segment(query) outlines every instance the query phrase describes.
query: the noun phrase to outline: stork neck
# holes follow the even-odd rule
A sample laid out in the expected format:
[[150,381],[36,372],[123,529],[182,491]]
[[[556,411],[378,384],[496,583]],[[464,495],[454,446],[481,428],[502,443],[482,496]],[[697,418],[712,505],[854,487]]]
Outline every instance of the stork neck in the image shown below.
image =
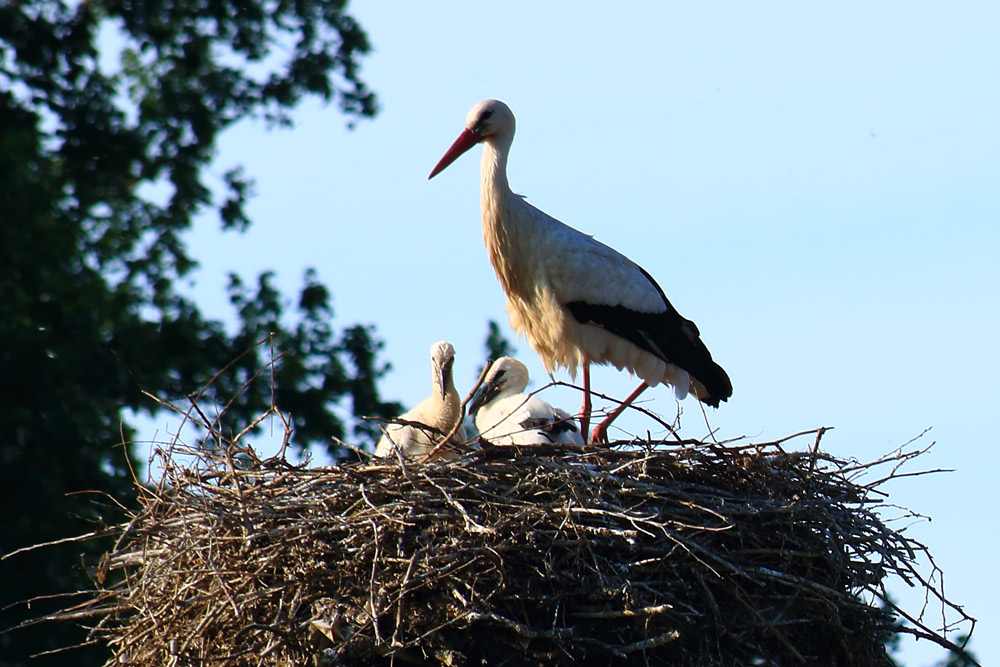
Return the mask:
[[482,155],[481,172],[481,184],[482,206],[484,214],[489,209],[497,211],[503,208],[503,200],[511,194],[506,172],[507,166],[508,146],[495,146],[492,141],[486,141]]
[[[440,412],[444,428],[450,429],[453,424],[459,420],[461,409],[461,402],[456,389],[450,377],[446,382],[444,389],[443,396],[439,393],[435,394],[440,406]],[[438,388],[435,388],[436,393]]]
[[481,206],[484,240],[489,258],[506,294],[525,294],[527,287],[523,282],[523,270],[511,266],[519,256],[520,238],[523,231],[520,227],[524,217],[521,209],[526,205],[521,198],[513,193],[508,183],[506,171],[510,138],[505,141],[487,141],[484,147],[481,168]]

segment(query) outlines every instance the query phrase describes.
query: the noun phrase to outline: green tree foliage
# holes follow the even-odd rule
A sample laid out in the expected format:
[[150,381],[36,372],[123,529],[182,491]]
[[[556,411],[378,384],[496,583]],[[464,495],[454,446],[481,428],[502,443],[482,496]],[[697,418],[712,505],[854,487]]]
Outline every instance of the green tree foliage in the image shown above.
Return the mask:
[[[295,302],[281,296],[266,273],[250,288],[234,277],[229,291],[238,323],[233,334],[176,289],[197,266],[185,248],[184,233],[194,221],[217,214],[225,229],[244,230],[249,222],[244,207],[253,185],[238,167],[208,181],[218,134],[244,117],[288,126],[294,105],[310,94],[337,104],[349,121],[376,114],[376,99],[359,78],[359,60],[370,48],[365,33],[337,0],[166,2],[162,0],[18,0],[0,3],[0,424],[0,480],[7,510],[0,533],[0,553],[88,531],[101,512],[94,497],[130,503],[134,451],[118,444],[133,437],[122,416],[156,409],[142,390],[177,401],[204,388],[203,403],[223,405],[236,398],[225,414],[244,425],[272,402],[271,380],[244,386],[275,352],[274,401],[293,417],[298,443],[329,443],[331,437],[371,439],[371,429],[350,415],[394,415],[400,406],[380,400],[374,384],[386,369],[376,361],[380,345],[368,327],[333,330],[329,291],[309,272]],[[0,561],[0,631],[48,610],[47,605],[7,606],[30,597],[69,591],[86,584],[78,546],[56,547]],[[28,655],[78,642],[84,635],[72,628],[48,624],[0,634],[0,666],[26,665]],[[29,664],[100,664],[105,653],[93,647]]]
[[500,327],[496,321],[492,319],[488,321],[488,329],[487,336],[485,340],[486,359],[483,365],[478,368],[477,373],[477,378],[488,363],[505,356],[514,356],[516,353],[516,349],[510,341],[503,334]]
[[[946,658],[937,663],[936,667],[977,667],[980,663],[974,654],[967,650],[964,655],[955,651],[950,651]],[[959,647],[963,647],[967,643],[969,638],[969,634],[963,634],[956,639],[956,643]]]
[[887,621],[891,621],[891,625],[886,629],[884,640],[886,651],[890,664],[896,667],[901,667],[894,657],[899,653],[901,643],[902,635],[900,631],[903,626],[893,609],[895,601],[890,595],[887,599],[883,599],[879,607],[885,615]]

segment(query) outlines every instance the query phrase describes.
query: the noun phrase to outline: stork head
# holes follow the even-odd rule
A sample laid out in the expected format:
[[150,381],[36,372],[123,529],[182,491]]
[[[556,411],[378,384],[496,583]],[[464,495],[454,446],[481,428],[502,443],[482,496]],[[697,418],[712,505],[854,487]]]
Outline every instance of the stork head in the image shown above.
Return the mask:
[[486,404],[499,397],[521,393],[526,389],[529,378],[528,369],[519,361],[510,357],[503,357],[493,362],[479,391],[472,400],[469,406],[469,413],[473,414]]
[[515,126],[515,118],[508,106],[499,100],[490,99],[480,102],[471,109],[467,117],[465,128],[456,141],[452,145],[431,172],[428,178],[432,178],[442,171],[459,157],[478,143],[493,139],[504,141],[509,144],[513,137]]
[[444,399],[449,389],[453,387],[453,380],[452,376],[455,353],[454,347],[449,342],[444,341],[433,344],[430,349],[430,353],[432,362],[432,381],[435,388],[439,391],[442,398]]

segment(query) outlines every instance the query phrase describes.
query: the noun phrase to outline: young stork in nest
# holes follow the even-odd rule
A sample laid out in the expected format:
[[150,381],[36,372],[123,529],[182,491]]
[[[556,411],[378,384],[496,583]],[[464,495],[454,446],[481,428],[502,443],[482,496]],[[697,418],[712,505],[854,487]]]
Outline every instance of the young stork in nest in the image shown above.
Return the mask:
[[[399,417],[401,421],[424,425],[431,428],[421,428],[416,425],[397,423],[387,425],[384,433],[376,445],[375,457],[394,456],[397,451],[409,458],[421,458],[431,453],[435,447],[455,426],[461,416],[461,402],[453,380],[453,366],[456,351],[449,342],[438,342],[431,347],[432,393],[415,407]],[[450,459],[458,458],[453,448],[465,442],[467,438],[463,427],[459,426],[455,434],[446,446],[438,450],[437,458]]]
[[470,414],[474,414],[476,429],[483,438],[496,445],[532,445],[560,443],[585,444],[572,415],[553,406],[534,395],[524,393],[529,381],[528,369],[519,361],[510,357],[502,357],[492,364],[480,390],[473,399],[469,407]]
[[580,418],[585,438],[591,409],[589,363],[610,364],[639,376],[644,382],[594,430],[591,441],[606,442],[609,423],[646,388],[664,382],[672,385],[679,400],[691,394],[714,408],[731,396],[733,387],[724,369],[714,362],[695,324],[680,315],[648,272],[620,253],[539,210],[511,190],[505,170],[515,131],[515,119],[509,107],[497,100],[487,100],[475,105],[468,115],[465,129],[430,173],[430,179],[479,142],[484,144],[481,168],[481,204],[484,239],[488,255],[507,298],[507,309],[513,329],[526,337],[550,374],[558,367],[567,368],[573,378],[578,367],[583,369],[584,400]]

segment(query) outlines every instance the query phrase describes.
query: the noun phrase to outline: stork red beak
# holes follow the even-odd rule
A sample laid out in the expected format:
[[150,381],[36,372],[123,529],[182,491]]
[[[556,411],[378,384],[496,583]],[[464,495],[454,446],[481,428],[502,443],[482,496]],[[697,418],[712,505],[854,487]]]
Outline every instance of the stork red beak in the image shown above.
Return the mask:
[[429,180],[442,171],[459,157],[478,143],[484,139],[469,129],[465,129],[448,150],[433,169],[428,177]]

